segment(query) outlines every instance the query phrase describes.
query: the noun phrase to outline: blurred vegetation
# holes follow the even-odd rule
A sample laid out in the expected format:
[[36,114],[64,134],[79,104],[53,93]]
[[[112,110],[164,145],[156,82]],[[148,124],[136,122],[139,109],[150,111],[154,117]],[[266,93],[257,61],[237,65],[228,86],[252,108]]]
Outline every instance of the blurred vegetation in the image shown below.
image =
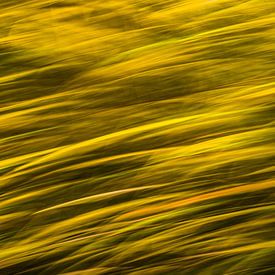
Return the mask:
[[81,0],[10,0],[0,2],[0,263],[0,274],[50,274],[127,274],[136,275],[159,274],[215,275],[228,274],[275,274],[274,157],[274,22],[275,1],[271,0],[104,0],[85,1]]

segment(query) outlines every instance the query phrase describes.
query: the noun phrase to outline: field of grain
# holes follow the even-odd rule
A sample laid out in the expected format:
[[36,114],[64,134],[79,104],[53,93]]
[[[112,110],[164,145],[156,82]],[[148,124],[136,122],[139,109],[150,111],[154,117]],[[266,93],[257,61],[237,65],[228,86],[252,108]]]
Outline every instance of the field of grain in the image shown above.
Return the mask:
[[121,275],[254,275],[275,274],[275,217],[274,148],[275,4],[273,0],[54,0],[2,0],[0,6],[0,275],[30,274],[39,275]]

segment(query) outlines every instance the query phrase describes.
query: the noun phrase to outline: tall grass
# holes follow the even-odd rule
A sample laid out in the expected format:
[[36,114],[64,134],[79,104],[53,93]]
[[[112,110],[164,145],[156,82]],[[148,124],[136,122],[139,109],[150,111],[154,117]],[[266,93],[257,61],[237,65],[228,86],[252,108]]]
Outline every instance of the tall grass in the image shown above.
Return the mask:
[[228,274],[274,274],[275,241],[274,234],[274,103],[274,17],[275,3],[271,0],[96,0],[92,1],[60,0],[3,0],[0,4],[0,268],[0,274],[68,274],[127,274],[136,275],[159,274],[215,275]]

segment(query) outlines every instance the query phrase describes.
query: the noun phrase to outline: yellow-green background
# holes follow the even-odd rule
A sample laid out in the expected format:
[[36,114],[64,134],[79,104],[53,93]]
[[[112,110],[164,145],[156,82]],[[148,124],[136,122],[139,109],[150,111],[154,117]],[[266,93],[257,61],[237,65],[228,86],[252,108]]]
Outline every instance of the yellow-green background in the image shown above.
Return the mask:
[[221,275],[275,274],[275,264],[274,167],[274,76],[275,2],[271,0],[143,0],[62,0],[1,0],[0,5],[0,274],[43,274],[47,275],[62,274],[120,274],[143,275],[152,274]]

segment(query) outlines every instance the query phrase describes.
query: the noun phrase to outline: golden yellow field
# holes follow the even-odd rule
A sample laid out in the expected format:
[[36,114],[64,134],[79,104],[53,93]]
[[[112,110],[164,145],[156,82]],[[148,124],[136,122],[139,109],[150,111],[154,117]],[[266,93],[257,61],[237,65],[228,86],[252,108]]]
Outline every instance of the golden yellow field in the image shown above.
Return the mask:
[[275,214],[274,149],[275,0],[35,0],[1,0],[0,5],[0,275],[32,274],[37,275],[97,275],[101,274],[160,275],[275,275]]

